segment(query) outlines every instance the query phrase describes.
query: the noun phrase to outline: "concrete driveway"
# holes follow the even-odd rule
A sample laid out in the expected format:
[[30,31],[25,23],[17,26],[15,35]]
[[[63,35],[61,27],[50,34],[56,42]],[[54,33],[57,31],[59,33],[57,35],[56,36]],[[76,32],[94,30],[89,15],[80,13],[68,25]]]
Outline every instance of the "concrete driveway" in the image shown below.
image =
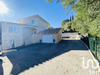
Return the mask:
[[6,54],[11,63],[12,63],[13,67],[11,73],[11,74],[16,75],[17,75],[22,72],[29,69],[30,68],[36,66],[34,65],[42,64],[44,62],[49,60],[62,54],[66,52],[69,52],[71,50],[87,50],[87,49],[86,45],[79,40],[66,40],[62,41],[58,44],[41,44],[43,43],[39,44],[35,44],[24,47],[15,48],[19,51],[15,52]]

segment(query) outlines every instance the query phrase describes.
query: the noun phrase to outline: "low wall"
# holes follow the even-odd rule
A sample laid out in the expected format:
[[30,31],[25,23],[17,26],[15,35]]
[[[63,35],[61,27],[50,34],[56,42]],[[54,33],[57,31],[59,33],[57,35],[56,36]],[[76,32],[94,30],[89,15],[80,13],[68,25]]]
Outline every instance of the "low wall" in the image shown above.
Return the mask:
[[79,37],[81,36],[77,33],[62,33],[62,37]]

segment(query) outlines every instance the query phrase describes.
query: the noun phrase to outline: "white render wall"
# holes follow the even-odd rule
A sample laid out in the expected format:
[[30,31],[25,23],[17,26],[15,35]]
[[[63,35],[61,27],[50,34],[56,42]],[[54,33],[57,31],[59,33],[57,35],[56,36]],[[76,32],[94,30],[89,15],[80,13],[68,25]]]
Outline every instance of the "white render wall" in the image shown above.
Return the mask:
[[[12,23],[8,23],[4,22],[3,24],[2,22],[2,44],[1,49],[3,50],[12,48],[13,42],[14,41],[15,48],[16,47],[23,46],[24,45],[28,45],[33,43],[32,37],[34,34],[34,30],[35,32],[36,28],[33,28],[27,27],[21,24],[20,26],[20,24]],[[12,27],[16,28],[16,32],[10,32],[10,27]],[[36,43],[38,42],[33,42]]]
[[79,37],[81,36],[77,33],[76,32],[72,33],[62,33],[62,37]]
[[58,38],[57,43],[61,41],[62,39],[62,29],[58,32],[57,36],[57,40]]
[[[19,25],[10,23],[2,23],[2,48],[3,50],[6,49],[12,48],[13,41],[14,41],[15,47],[22,46],[23,45],[23,41],[22,30],[23,27]],[[18,30],[15,32],[9,32],[9,28],[11,27],[14,27]]]
[[33,34],[35,35],[32,35],[32,42],[35,43],[40,43],[41,35],[37,34]]
[[35,22],[36,26],[40,27],[39,28],[39,31],[42,31],[49,28],[49,26],[45,23],[42,21],[40,20],[42,19],[37,18]]
[[[39,28],[39,31],[42,31],[49,28],[49,25],[43,21],[39,18],[30,18],[23,20],[19,21],[20,23],[25,24],[36,26],[40,27]],[[34,24],[32,24],[32,20],[34,20]]]
[[2,26],[0,22],[0,44],[1,42],[1,41],[2,37],[1,39],[2,33]]
[[[55,39],[55,43],[59,43],[62,39],[62,31],[61,29],[58,33],[48,34],[40,34],[39,38],[40,37],[39,39],[43,40],[41,39],[43,39],[43,35],[53,35],[53,39]],[[48,40],[49,40],[49,39],[48,38]]]

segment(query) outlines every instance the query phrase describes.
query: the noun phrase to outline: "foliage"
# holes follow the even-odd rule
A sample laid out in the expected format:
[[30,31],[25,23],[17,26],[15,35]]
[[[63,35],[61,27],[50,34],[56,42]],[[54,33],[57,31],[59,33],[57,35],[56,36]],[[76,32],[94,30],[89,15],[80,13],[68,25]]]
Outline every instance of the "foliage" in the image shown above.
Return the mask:
[[47,29],[53,29],[53,27],[51,26]]
[[[72,22],[74,19],[74,17],[72,16],[70,16],[70,20],[68,19],[63,20],[61,26],[62,26],[62,30],[63,32],[66,31],[72,31]],[[74,30],[74,29],[73,28],[73,30]]]
[[[70,10],[74,10],[72,11],[76,13],[75,19],[72,21],[72,29],[74,29],[78,31],[83,35],[86,34],[90,34],[92,36],[98,36],[100,39],[100,0],[57,0],[57,2],[61,2],[61,3],[64,7],[69,9]],[[55,0],[50,0],[51,2]]]
[[63,32],[66,31],[71,31],[72,30],[71,27],[71,21],[67,22],[63,27],[62,25]]
[[64,26],[67,22],[71,21],[68,19],[66,19],[62,21],[61,26]]

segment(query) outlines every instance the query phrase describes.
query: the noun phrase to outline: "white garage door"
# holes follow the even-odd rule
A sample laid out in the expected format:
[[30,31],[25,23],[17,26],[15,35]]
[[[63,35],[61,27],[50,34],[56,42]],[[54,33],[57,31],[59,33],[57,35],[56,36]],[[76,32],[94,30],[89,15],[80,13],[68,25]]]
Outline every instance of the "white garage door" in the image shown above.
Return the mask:
[[53,43],[53,35],[43,35],[42,42],[45,43]]

